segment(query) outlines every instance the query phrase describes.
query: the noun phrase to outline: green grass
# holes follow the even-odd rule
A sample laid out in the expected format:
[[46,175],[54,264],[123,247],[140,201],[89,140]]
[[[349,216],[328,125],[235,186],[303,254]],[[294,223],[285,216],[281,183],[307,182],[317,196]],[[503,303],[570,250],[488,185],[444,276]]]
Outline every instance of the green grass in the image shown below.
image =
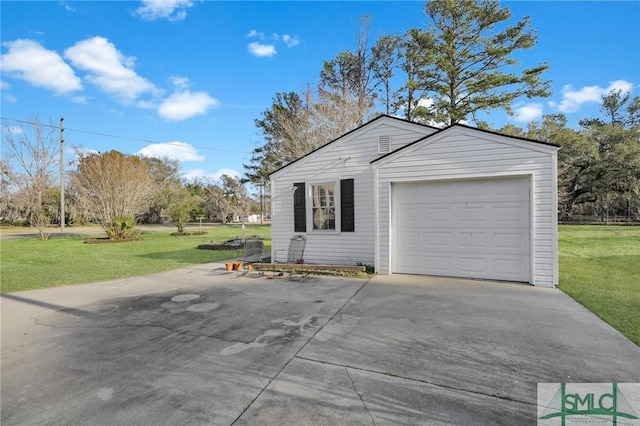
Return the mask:
[[[144,233],[142,240],[134,242],[103,244],[85,244],[84,240],[90,236],[55,237],[45,242],[34,238],[4,239],[1,243],[0,282],[1,292],[11,292],[116,279],[165,271],[193,265],[241,257],[241,251],[217,251],[196,249],[196,245],[222,241],[240,236],[242,232],[239,225],[221,225],[208,229],[208,235],[192,236],[169,236],[175,229],[159,232]],[[246,235],[259,234],[267,239],[266,244],[270,244],[270,226],[246,226]]]
[[559,251],[560,279],[559,288],[619,331],[636,344],[640,346],[640,226],[580,226],[569,225],[559,227]]
[[[6,239],[0,243],[0,286],[3,293],[116,279],[170,270],[192,265],[236,258],[241,255],[241,251],[221,251],[197,250],[195,246],[213,241],[217,242],[242,235],[239,225],[221,225],[208,229],[209,234],[202,236],[169,236],[175,229],[170,228],[166,231],[144,233],[142,241],[113,244],[84,244],[86,236],[56,237],[44,242],[34,238]],[[595,226],[560,226],[559,239],[560,289],[582,304],[640,346],[640,226]],[[260,234],[270,242],[270,226],[248,226],[246,235]]]

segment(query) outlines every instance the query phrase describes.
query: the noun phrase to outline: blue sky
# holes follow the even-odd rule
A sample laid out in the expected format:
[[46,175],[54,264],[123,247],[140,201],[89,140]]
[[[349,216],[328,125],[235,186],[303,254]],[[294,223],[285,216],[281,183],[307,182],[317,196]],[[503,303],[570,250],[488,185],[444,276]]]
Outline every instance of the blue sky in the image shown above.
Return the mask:
[[[102,152],[114,149],[123,152],[178,158],[185,176],[215,179],[222,173],[241,174],[253,148],[262,142],[253,121],[269,107],[276,92],[301,91],[307,83],[316,84],[323,60],[330,60],[343,50],[355,48],[359,17],[366,14],[372,16],[371,41],[379,35],[404,33],[408,28],[428,26],[423,1],[275,2],[170,0],[166,1],[1,2],[1,114],[3,118],[25,120],[34,116],[56,125],[65,116],[67,157],[73,158],[71,145]],[[486,118],[498,128],[508,122],[523,126],[547,113],[564,112],[573,126],[581,118],[599,116],[599,98],[613,87],[630,91],[634,97],[640,94],[640,2],[505,1],[501,4],[511,9],[513,22],[528,15],[539,37],[536,47],[517,55],[524,67],[546,62],[551,66],[545,77],[552,81],[553,97],[518,101],[515,118],[496,111]],[[109,137],[74,130],[120,136]],[[3,124],[16,125],[15,121],[3,120]]]

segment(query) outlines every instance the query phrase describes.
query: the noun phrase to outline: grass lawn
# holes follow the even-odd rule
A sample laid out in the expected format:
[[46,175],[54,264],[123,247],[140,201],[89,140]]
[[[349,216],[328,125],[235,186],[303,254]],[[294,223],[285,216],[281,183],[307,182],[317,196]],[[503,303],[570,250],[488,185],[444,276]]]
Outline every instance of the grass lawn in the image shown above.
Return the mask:
[[[0,244],[0,280],[2,292],[8,292],[109,280],[170,270],[196,264],[236,258],[241,255],[241,251],[221,251],[199,250],[194,247],[211,241],[218,242],[241,235],[240,225],[219,225],[208,229],[208,235],[175,237],[168,235],[176,229],[143,233],[143,240],[138,242],[109,244],[84,244],[85,236],[55,237],[46,242],[33,238],[5,239]],[[640,346],[640,226],[602,226],[568,225],[560,227],[559,237],[560,289],[582,304]],[[270,225],[247,226],[246,235],[258,234],[266,238],[266,245],[270,245]]]
[[559,228],[559,239],[560,289],[586,307],[623,334],[640,347],[640,226],[604,226],[566,225]]
[[[122,243],[100,244],[84,244],[87,235],[77,235],[65,237],[54,237],[47,241],[43,241],[33,238],[3,239],[0,244],[0,282],[1,292],[12,292],[25,290],[109,280],[147,274],[175,269],[192,265],[241,257],[242,251],[224,251],[198,250],[195,246],[213,241],[218,242],[241,236],[242,231],[240,225],[219,225],[207,229],[208,235],[192,236],[171,236],[170,232],[175,232],[175,228],[169,228],[165,231],[144,233],[141,241]],[[270,226],[252,225],[246,226],[245,235],[257,234],[267,238],[266,245],[270,244]]]

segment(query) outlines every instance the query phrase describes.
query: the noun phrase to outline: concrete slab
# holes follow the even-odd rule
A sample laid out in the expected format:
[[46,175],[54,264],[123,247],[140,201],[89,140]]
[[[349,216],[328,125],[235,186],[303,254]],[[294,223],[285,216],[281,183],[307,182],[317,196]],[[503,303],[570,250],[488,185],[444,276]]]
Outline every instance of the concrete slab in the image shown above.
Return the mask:
[[244,277],[220,271],[222,264],[105,283],[2,295],[2,424],[128,424],[231,424],[295,354],[343,305],[367,281],[359,280],[317,281],[311,278],[299,283],[281,279],[270,280],[253,274]]
[[238,425],[273,424],[302,425],[355,425],[368,424],[389,425],[498,424],[525,425],[535,421],[535,406],[488,396],[476,393],[457,390],[409,379],[356,369],[306,360],[296,357],[239,420]]
[[559,290],[505,283],[413,276],[390,275],[376,277],[300,352],[299,357],[316,361],[381,373],[385,373],[442,386],[530,404],[536,404],[536,384],[546,382],[640,382],[640,349],[589,311]]
[[181,424],[531,424],[536,422],[536,382],[640,382],[640,349],[559,290],[501,283],[398,275],[376,277],[371,280],[309,277],[300,283],[252,275],[244,277],[224,271],[224,264],[210,264],[154,275],[102,283],[2,295],[1,424]]

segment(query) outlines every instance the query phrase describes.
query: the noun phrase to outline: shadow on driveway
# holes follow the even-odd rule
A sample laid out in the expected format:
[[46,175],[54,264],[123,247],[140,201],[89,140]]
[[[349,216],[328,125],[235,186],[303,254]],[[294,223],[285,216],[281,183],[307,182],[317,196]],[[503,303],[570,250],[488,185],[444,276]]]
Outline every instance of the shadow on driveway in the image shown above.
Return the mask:
[[245,277],[223,271],[223,264],[209,264],[148,276],[89,285],[2,295],[2,424],[261,424],[535,424],[537,382],[639,382],[640,349],[559,290],[500,283],[407,276],[377,276],[371,280],[310,277],[301,283],[251,274]]

